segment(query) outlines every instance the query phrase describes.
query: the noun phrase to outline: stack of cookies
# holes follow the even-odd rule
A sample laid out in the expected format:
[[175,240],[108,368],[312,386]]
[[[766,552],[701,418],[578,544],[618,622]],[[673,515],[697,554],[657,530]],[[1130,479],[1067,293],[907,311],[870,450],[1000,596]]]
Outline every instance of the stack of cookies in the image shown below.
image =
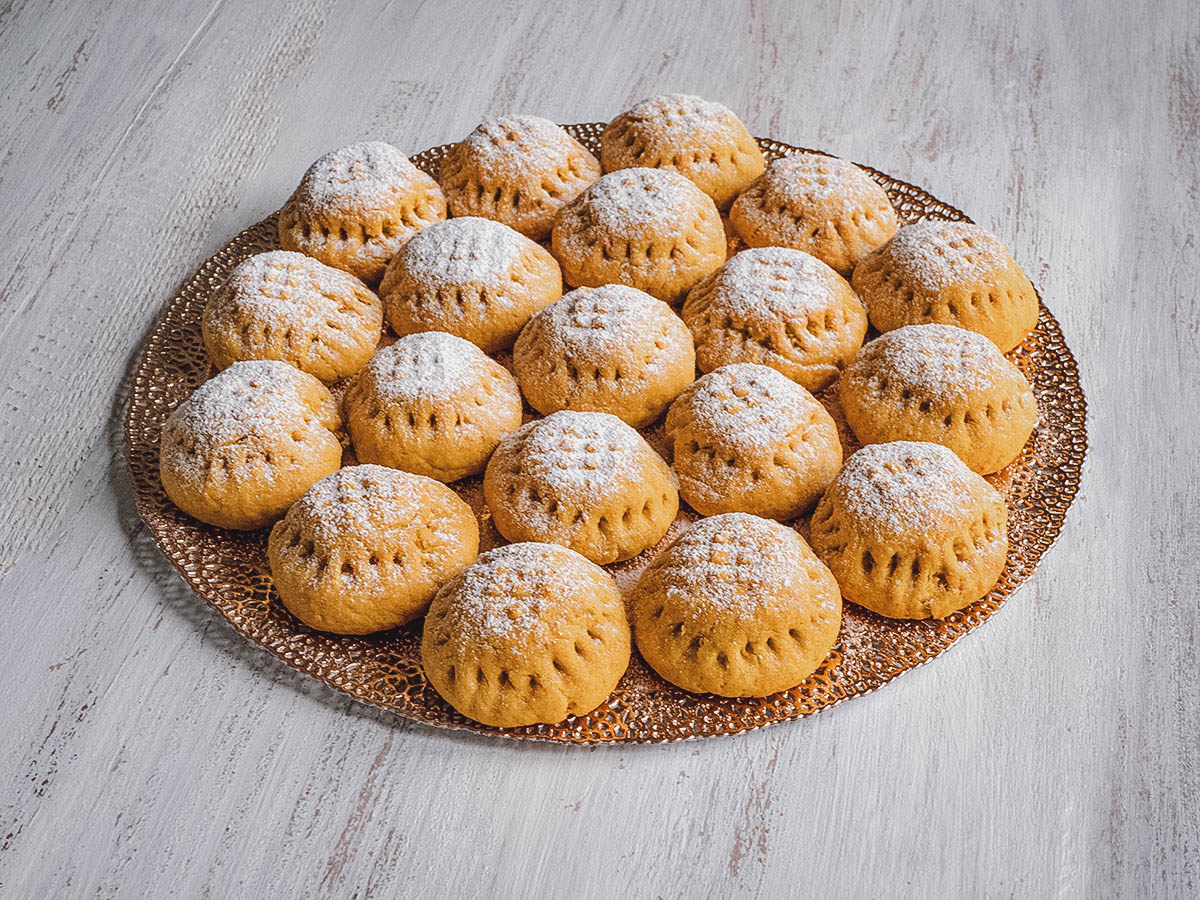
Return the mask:
[[[423,620],[422,659],[428,682],[460,713],[490,726],[517,727],[588,713],[609,698],[636,648],[659,676],[686,690],[741,698],[796,688],[818,669],[838,641],[843,599],[887,618],[946,617],[983,597],[997,581],[1007,558],[1007,507],[986,479],[1020,455],[1038,420],[1032,388],[1006,356],[1037,323],[1038,302],[1029,281],[999,239],[967,222],[925,221],[903,226],[887,194],[867,171],[832,157],[802,152],[769,161],[733,111],[697,97],[669,95],[638,103],[604,128],[598,159],[560,126],[532,115],[487,119],[445,155],[436,180],[387,143],[349,144],[314,162],[278,216],[280,249],[242,260],[208,302],[202,336],[218,373],[175,410],[162,429],[160,464],[164,490],[183,511],[213,527],[269,530],[267,557],[280,602],[308,628],[363,635]],[[644,569],[623,594],[606,566],[643,555]],[[482,478],[482,521],[459,493]],[[480,554],[481,525],[490,522],[504,542]],[[844,458],[841,416],[862,448]]]

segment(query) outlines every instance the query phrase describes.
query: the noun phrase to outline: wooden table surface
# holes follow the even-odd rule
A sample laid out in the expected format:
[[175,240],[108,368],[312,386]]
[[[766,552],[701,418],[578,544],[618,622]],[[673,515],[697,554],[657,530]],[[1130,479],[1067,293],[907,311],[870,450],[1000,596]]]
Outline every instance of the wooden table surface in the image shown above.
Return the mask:
[[[1200,597],[1200,318],[1197,240],[1200,206],[1200,7],[1189,0],[1154,3],[792,3],[396,2],[9,2],[0,4],[0,638],[8,662],[0,672],[0,895],[27,898],[88,896],[839,897],[1195,897],[1200,890]],[[513,743],[430,729],[357,705],[250,646],[188,589],[156,550],[133,508],[120,444],[125,382],[144,334],[182,280],[235,233],[278,207],[313,157],[352,139],[388,139],[409,152],[463,137],[483,115],[529,111],[561,121],[606,120],[639,98],[668,90],[698,93],[732,105],[754,133],[829,150],[924,186],[1003,236],[1040,288],[1078,358],[1090,404],[1091,449],[1082,489],[1056,547],[997,617],[939,659],[877,692],[811,718],[736,737],[669,745],[582,749]]]

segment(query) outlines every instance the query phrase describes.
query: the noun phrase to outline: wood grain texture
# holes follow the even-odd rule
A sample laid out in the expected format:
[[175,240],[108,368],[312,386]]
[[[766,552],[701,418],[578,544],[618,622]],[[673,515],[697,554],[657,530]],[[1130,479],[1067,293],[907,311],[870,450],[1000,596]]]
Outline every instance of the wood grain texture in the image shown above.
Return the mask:
[[[1200,538],[1200,281],[1196,248],[1200,184],[1200,8],[1194,3],[900,3],[419,3],[237,2],[38,3],[0,2],[0,405],[0,602],[7,664],[0,673],[0,894],[7,896],[611,896],[619,885],[631,896],[1068,897],[1191,897],[1200,892]],[[807,720],[732,738],[664,746],[587,749],[519,745],[427,729],[355,705],[249,646],[185,588],[156,551],[133,511],[118,437],[123,384],[142,335],[182,280],[233,234],[279,206],[312,157],[355,138],[386,138],[411,151],[462,137],[483,114],[529,111],[562,121],[604,120],[641,97],[668,89],[699,93],[731,104],[754,132],[860,159],[931,190],[1007,240],[1064,326],[1089,392],[1092,448],[1082,490],[1058,545],[1000,615],[949,653],[874,694]]]

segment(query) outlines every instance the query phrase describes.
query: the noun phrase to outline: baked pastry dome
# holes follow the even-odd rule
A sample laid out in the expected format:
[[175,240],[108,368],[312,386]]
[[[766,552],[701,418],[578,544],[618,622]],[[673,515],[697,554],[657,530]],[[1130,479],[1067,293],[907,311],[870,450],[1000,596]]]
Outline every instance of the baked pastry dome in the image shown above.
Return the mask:
[[745,190],[730,207],[730,219],[741,238],[751,247],[777,245],[802,250],[817,257],[846,277],[859,259],[888,241],[897,230],[898,218],[883,188],[860,168],[844,160],[812,153],[799,153],[770,162],[762,176]]
[[482,472],[488,459],[503,435],[521,426],[522,402],[516,381],[508,371],[466,340],[441,332],[426,332],[407,336],[378,351],[355,380],[346,395],[347,424],[359,461],[385,465],[449,482]]
[[484,119],[466,139],[452,147],[441,162],[440,182],[453,216],[479,216],[502,222],[534,240],[547,239],[559,210],[601,175],[600,163],[585,147],[558,125],[541,117],[524,115]]
[[378,297],[358,278],[299,253],[279,250],[258,254],[240,262],[206,305],[202,321],[202,333],[208,352],[217,368],[223,369],[235,362],[253,359],[271,359],[289,363],[329,384],[358,371],[371,356],[381,337],[382,308]]
[[1014,349],[1037,324],[1038,298],[1031,283],[1001,240],[973,223],[926,220],[901,228],[889,242],[859,262],[851,281],[867,306],[871,323],[883,333],[909,324],[934,323],[954,325],[986,335],[1003,351]]
[[282,249],[302,252],[328,265],[345,270],[372,286],[378,284],[390,259],[404,243],[419,230],[446,217],[446,202],[436,181],[415,167],[398,149],[384,142],[367,142],[348,145],[324,155],[313,163],[279,214],[279,236]]
[[438,588],[477,558],[479,526],[469,506],[443,484],[423,476],[374,465],[356,465],[339,470],[315,483],[271,530],[267,554],[274,583],[283,605],[305,624],[319,630],[345,634],[365,634],[397,627],[423,615]]
[[769,367],[744,363],[725,366],[698,379],[675,400],[666,417],[666,432],[674,447],[673,467],[678,476],[681,497],[701,515],[742,512],[778,519],[793,519],[813,506],[838,472],[843,459],[836,423],[827,411],[809,392]]
[[484,495],[499,533],[511,541],[545,541],[566,546],[597,563],[605,564],[627,559],[656,544],[666,532],[678,511],[677,482],[669,467],[635,430],[613,415],[596,412],[562,411],[529,423],[502,439],[488,464],[484,479]]
[[427,331],[444,331],[466,339],[490,353],[509,348],[528,318],[562,296],[562,277],[557,263],[547,250],[505,225],[479,217],[453,218],[424,230],[403,246],[389,266],[380,289],[387,321],[398,336]]
[[865,446],[850,457],[817,506],[811,522],[811,546],[833,572],[845,598],[884,616],[905,619],[942,618],[980,599],[994,586],[1003,569],[1007,552],[1007,510],[999,493],[947,448],[931,443],[899,441]]
[[573,287],[618,283],[632,286],[675,305],[694,284],[715,270],[725,259],[726,241],[721,218],[712,199],[681,174],[665,169],[631,168],[604,175],[562,210],[552,232],[552,251],[560,263],[567,283]]
[[610,695],[629,664],[631,639],[623,601],[612,578],[599,567],[565,547],[542,543],[514,543],[485,553],[438,592],[426,617],[421,647],[422,666],[429,681],[441,696],[464,716],[494,727],[514,727],[553,722],[592,711]]
[[776,522],[743,513],[729,513],[699,520],[657,556],[641,576],[631,596],[631,615],[637,647],[650,666],[668,681],[687,690],[730,696],[763,696],[796,686],[817,669],[837,641],[841,618],[841,595],[833,575],[796,532]]
[[610,122],[601,135],[601,159],[606,172],[633,167],[670,168],[685,176],[711,197],[719,208],[727,207],[735,197],[763,172],[765,163],[761,149],[737,116],[727,106],[695,96],[672,94],[643,101]]
[[906,326],[887,333],[863,347],[847,371],[841,387],[842,406],[849,424],[862,444],[880,443],[902,439],[935,442],[951,449],[973,470],[984,475],[1001,469],[1018,456],[1037,422],[1037,405],[1028,381],[986,336],[952,326],[929,324]]
[[647,426],[658,418],[695,375],[695,357],[690,332],[666,304],[633,287],[611,284],[596,288],[577,288],[533,317],[520,334],[513,348],[513,368],[526,400],[538,411],[546,415],[564,409],[609,412],[636,428]]
[[264,527],[280,517],[316,481],[339,468],[343,450],[338,435],[341,424],[334,398],[319,380],[283,362],[264,360],[235,363],[202,385],[168,417],[161,430],[160,475],[165,492],[180,509],[202,522],[222,527],[246,530]]
[[698,368],[706,372],[730,363],[749,362],[771,366],[809,390],[817,391],[832,382],[861,346],[867,327],[866,311],[848,283],[829,266],[806,253],[778,246],[743,250],[690,291],[681,313],[695,340]]

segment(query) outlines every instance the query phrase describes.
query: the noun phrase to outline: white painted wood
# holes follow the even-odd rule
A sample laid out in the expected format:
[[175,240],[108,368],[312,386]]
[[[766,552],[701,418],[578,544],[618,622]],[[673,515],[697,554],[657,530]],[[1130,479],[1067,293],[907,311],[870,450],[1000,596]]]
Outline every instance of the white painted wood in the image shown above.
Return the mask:
[[[1200,528],[1200,312],[1196,238],[1200,189],[1200,7],[1193,3],[860,3],[436,3],[218,2],[210,7],[157,0],[56,4],[0,3],[0,640],[0,894],[7,896],[585,896],[1116,897],[1193,897],[1200,891],[1200,685],[1197,630]],[[607,118],[640,97],[670,88],[727,101],[756,133],[825,148],[925,185],[1007,239],[1064,325],[1090,394],[1092,451],[1083,489],[1057,547],[998,617],[945,656],[877,693],[804,721],[734,738],[666,746],[587,749],[518,745],[418,727],[358,706],[254,650],[188,591],[157,553],[133,511],[119,444],[120,389],[142,335],[183,278],[238,230],[276,208],[318,152],[359,137],[385,137],[412,151],[463,136],[482,114],[527,110],[566,122]]]

